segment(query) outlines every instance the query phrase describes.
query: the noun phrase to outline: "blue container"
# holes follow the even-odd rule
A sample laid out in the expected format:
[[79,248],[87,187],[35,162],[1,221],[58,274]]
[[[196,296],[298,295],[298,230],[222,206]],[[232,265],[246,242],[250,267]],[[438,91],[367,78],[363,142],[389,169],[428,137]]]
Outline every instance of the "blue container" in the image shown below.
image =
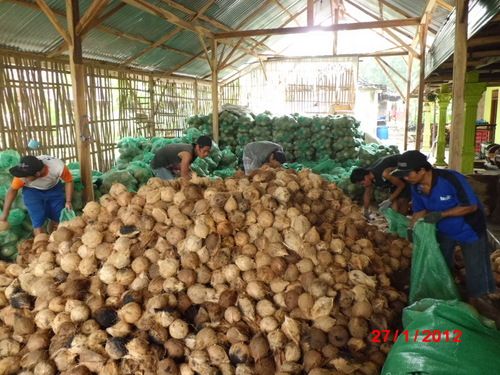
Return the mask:
[[378,128],[377,126],[376,133],[377,137],[382,140],[387,140],[388,138],[388,127],[386,126],[379,126]]

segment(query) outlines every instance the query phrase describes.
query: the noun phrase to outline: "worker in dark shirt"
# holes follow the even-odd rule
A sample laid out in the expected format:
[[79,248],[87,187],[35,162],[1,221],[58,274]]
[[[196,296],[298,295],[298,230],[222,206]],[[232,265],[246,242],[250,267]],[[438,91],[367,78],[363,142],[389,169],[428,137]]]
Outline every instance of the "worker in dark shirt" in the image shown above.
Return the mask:
[[268,141],[257,141],[247,144],[244,148],[242,158],[245,172],[248,176],[253,171],[259,168],[266,163],[275,162],[282,164],[286,162],[286,158],[282,146],[276,143]]
[[182,143],[176,144],[170,144],[158,150],[155,154],[151,164],[155,176],[165,180],[170,180],[180,176],[183,178],[191,178],[190,166],[196,157],[204,158],[209,155],[212,145],[212,140],[207,136],[202,136],[197,139],[196,144],[186,144]]
[[352,183],[360,183],[365,187],[363,199],[364,215],[368,218],[370,213],[369,208],[373,195],[374,187],[378,187],[384,189],[389,189],[390,193],[390,197],[378,206],[382,210],[392,207],[396,211],[404,215],[408,214],[408,209],[410,197],[410,190],[408,184],[400,178],[391,175],[391,172],[396,168],[399,155],[391,155],[379,159],[374,163],[366,168],[357,168],[352,171],[350,178]]
[[454,252],[457,245],[461,247],[465,263],[467,291],[470,298],[469,302],[481,311],[487,303],[482,297],[494,291],[495,287],[490,260],[490,249],[487,237],[486,219],[480,202],[464,176],[456,171],[432,168],[424,155],[417,150],[404,152],[399,159],[397,169],[393,171],[393,175],[403,178],[411,184],[413,216],[411,226],[418,220],[423,218],[425,222],[436,224],[437,234],[437,239],[444,257],[450,269],[454,268]]

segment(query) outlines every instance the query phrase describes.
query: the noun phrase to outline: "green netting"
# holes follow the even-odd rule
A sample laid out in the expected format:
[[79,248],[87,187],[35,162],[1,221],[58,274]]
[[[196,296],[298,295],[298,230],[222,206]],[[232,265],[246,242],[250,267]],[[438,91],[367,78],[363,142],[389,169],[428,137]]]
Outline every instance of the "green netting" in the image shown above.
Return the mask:
[[17,234],[10,229],[9,230],[0,232],[0,246],[6,246],[10,244],[15,244],[19,238]]
[[391,207],[383,211],[383,213],[389,224],[388,232],[396,234],[399,236],[406,239],[408,234],[408,228],[410,220],[403,215],[395,211]]
[[436,238],[436,229],[434,224],[430,224],[420,221],[415,224],[413,231],[413,247],[411,267],[411,277],[409,301],[412,303],[424,298],[429,298],[447,300],[460,299],[456,285],[449,269],[443,256]]
[[8,149],[4,151],[0,152],[0,171],[7,171],[12,167],[20,163],[20,155],[17,151]]
[[424,299],[404,309],[403,314],[403,323],[407,336],[400,334],[396,343],[392,348],[386,360],[381,375],[408,375],[421,374],[444,375],[463,375],[498,374],[500,367],[500,332],[495,329],[493,322],[484,319],[472,308],[467,304],[457,301],[446,301],[430,299]]

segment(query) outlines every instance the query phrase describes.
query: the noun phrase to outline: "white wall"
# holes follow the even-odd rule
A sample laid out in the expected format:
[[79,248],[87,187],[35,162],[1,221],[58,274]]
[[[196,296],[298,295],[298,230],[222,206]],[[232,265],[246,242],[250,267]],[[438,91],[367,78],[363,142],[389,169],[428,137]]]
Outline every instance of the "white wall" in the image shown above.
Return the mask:
[[356,93],[356,97],[354,111],[354,116],[357,120],[361,122],[360,129],[376,138],[376,134],[378,111],[378,90],[371,88],[358,88]]

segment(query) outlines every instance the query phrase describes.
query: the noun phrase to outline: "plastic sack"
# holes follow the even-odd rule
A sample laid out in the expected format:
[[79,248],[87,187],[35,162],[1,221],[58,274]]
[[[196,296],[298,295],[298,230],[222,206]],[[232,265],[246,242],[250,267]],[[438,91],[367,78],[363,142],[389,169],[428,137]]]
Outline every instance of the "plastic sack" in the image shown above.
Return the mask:
[[64,208],[61,212],[59,220],[59,222],[63,222],[71,220],[77,217],[76,216],[76,215],[74,211],[75,210]]
[[7,150],[0,152],[0,170],[7,171],[12,167],[18,164],[19,164],[21,158],[18,152],[14,150]]
[[460,299],[457,287],[440,249],[439,244],[436,239],[436,230],[435,225],[420,221],[415,224],[413,231],[413,247],[411,267],[411,276],[409,302],[413,303],[425,298],[431,298],[445,300],[449,300]]
[[137,181],[128,171],[124,170],[114,170],[112,169],[102,175],[102,186],[105,191],[109,191],[113,183],[120,183],[126,186],[129,191],[136,191],[137,187]]
[[383,211],[383,213],[389,224],[388,232],[396,234],[399,236],[406,239],[407,237],[408,226],[410,220],[403,215],[395,211],[391,207]]
[[500,332],[495,329],[492,321],[485,320],[467,304],[457,301],[444,301],[429,299],[424,299],[404,309],[403,314],[403,326],[408,335],[400,334],[396,342],[389,353],[381,373],[383,375],[401,375],[420,374],[447,375],[498,374],[500,367]]

